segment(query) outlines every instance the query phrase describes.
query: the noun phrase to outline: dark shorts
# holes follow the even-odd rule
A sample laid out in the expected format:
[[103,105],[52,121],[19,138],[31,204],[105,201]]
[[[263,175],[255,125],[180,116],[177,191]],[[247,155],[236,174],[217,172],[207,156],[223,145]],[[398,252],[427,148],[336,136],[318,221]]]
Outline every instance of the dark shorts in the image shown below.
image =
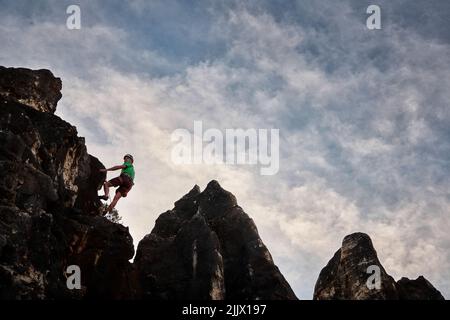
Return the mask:
[[132,182],[131,178],[124,174],[121,175],[108,181],[112,186],[117,187],[116,192],[120,192],[123,197],[126,197],[128,192],[130,191],[133,185],[133,180]]

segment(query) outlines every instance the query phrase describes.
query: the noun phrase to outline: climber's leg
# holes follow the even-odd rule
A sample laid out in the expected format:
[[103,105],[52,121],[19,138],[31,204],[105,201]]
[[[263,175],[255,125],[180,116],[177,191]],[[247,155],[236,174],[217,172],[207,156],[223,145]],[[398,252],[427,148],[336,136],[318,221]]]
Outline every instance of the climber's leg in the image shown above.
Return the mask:
[[109,198],[109,188],[112,187],[116,187],[121,185],[122,181],[120,177],[120,176],[107,181],[105,181],[103,185],[104,187],[104,195],[98,197],[103,200],[108,200]]
[[108,213],[110,213],[117,203],[122,196],[123,195],[119,192],[121,191],[116,191],[116,192],[115,196],[113,200],[107,209],[105,214]]
[[107,200],[109,197],[109,188],[113,186],[112,185],[110,182],[106,181],[105,180],[103,187],[104,185],[104,196]]

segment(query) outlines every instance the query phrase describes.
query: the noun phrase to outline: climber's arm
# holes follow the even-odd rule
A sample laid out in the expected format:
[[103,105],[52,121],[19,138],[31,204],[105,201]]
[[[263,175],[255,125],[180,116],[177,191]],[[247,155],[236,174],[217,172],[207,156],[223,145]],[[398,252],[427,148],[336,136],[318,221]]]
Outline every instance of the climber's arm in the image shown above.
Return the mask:
[[101,172],[112,171],[123,169],[127,166],[124,165],[119,165],[106,169],[100,169]]

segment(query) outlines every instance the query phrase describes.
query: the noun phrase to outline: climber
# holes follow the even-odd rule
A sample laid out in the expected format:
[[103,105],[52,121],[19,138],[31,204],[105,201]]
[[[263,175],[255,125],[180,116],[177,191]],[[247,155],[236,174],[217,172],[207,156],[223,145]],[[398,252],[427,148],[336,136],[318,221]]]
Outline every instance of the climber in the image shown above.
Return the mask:
[[103,200],[109,200],[109,187],[117,187],[115,195],[113,200],[106,210],[102,213],[105,215],[110,212],[111,212],[121,197],[126,197],[128,192],[129,192],[134,184],[135,173],[133,164],[134,160],[132,155],[126,154],[124,157],[124,163],[107,169],[100,169],[100,172],[104,172],[117,170],[121,169],[121,173],[120,176],[104,182],[104,195],[98,197]]

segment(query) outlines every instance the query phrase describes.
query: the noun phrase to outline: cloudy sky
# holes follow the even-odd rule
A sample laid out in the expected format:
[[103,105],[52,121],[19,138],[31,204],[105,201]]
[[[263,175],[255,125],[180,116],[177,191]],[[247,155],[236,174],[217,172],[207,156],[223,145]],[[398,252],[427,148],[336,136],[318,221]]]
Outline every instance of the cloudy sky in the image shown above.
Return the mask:
[[[68,30],[66,8],[72,1],[0,1],[0,65],[49,69],[63,81],[63,97],[55,113],[77,127],[80,136],[86,137],[87,149],[107,166],[119,164],[124,153],[132,153],[136,160],[136,185],[127,198],[119,202],[118,208],[136,243],[152,229],[156,218],[197,183],[202,189],[214,178],[236,196],[239,203],[254,220],[275,261],[300,299],[311,299],[315,282],[321,269],[339,247],[344,236],[355,231],[366,232],[371,236],[383,265],[394,278],[425,276],[448,298],[450,294],[450,89],[450,2],[429,0],[367,1],[172,1],[77,1],[81,8],[81,30]],[[202,120],[204,128],[280,129],[280,170],[275,176],[261,176],[256,166],[208,165],[175,165],[171,159],[171,133],[179,127],[192,131],[194,120]],[[366,28],[366,9],[371,3],[381,6],[382,29],[371,31]]]

